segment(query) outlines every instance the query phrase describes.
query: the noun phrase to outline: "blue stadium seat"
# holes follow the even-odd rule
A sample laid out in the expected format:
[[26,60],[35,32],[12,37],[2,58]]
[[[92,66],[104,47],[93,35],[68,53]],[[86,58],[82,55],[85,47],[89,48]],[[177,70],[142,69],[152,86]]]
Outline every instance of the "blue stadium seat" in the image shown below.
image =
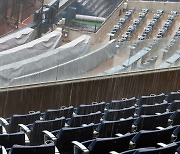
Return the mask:
[[137,119],[133,124],[132,129],[133,131],[148,130],[155,130],[157,126],[158,127],[167,127],[168,125],[168,121],[169,117],[173,114],[169,112],[165,112],[167,113],[163,113],[159,115],[143,115],[138,118]]
[[[64,154],[65,153],[72,153],[73,151],[73,146],[72,141],[76,141],[81,142],[88,140],[91,140],[93,137],[94,125],[92,124],[88,124],[90,125],[79,127],[65,127],[58,131],[50,133],[51,132],[45,131],[44,131],[46,140],[47,139],[48,141],[50,137],[54,142],[60,153]],[[56,136],[52,135],[54,134],[58,134]]]
[[169,126],[169,127],[159,130],[150,130],[152,131],[143,130],[139,131],[132,139],[130,143],[130,148],[136,148],[153,147],[158,147],[157,143],[161,143],[168,144],[171,142],[171,136],[173,132],[177,127],[178,126]]
[[10,154],[57,154],[60,152],[56,152],[55,147],[55,145],[53,144],[46,144],[46,145],[30,146],[14,145],[11,149],[9,153]]
[[131,132],[131,128],[134,121],[134,120],[131,116],[130,118],[122,120],[114,121],[102,121],[100,125],[96,128],[96,130],[98,133],[98,138],[111,137],[115,136],[118,133],[123,134],[127,134],[125,133]]
[[109,110],[104,114],[103,119],[109,121],[114,121],[122,119],[120,118],[125,118],[134,117],[135,111],[135,107],[129,107],[131,108],[127,108],[116,110]]
[[137,111],[137,114],[138,116],[143,115],[153,115],[157,113],[162,113],[166,112],[167,106],[168,108],[168,103],[161,103],[163,104],[149,105],[143,105],[140,107],[139,108]]
[[2,124],[6,126],[8,134],[9,133],[14,133],[19,131],[18,123],[19,125],[20,123],[25,125],[30,124],[31,124],[37,120],[40,120],[41,113],[38,111],[39,112],[29,113],[31,114],[18,115],[14,115],[10,118],[9,122],[6,120],[2,118],[0,118],[0,120],[2,123]]
[[118,100],[114,100],[108,104],[107,108],[110,109],[119,109],[128,108],[134,106],[135,106],[136,102],[136,98],[134,97],[133,97],[129,99]]
[[64,107],[60,109],[49,109],[44,113],[43,118],[45,120],[51,120],[62,117],[69,118],[72,116],[74,108],[72,107],[74,106],[69,106],[71,107]]
[[103,113],[105,108],[106,104],[105,102],[100,102],[102,103],[97,103],[89,105],[81,105],[78,107],[77,108],[75,113],[79,115],[83,115],[97,112],[99,111]]
[[171,137],[173,142],[177,142],[180,141],[180,126],[178,126],[173,132]]
[[146,105],[154,105],[156,103],[161,104],[159,103],[163,103],[163,101],[165,98],[166,97],[164,93],[161,94],[157,95],[155,95],[153,94],[149,96],[141,96],[139,100],[138,99],[138,104],[139,106]]
[[33,124],[25,126],[26,125],[19,124],[22,130],[26,132],[30,140],[30,145],[39,145],[44,143],[44,135],[43,130],[53,131],[54,130],[58,130],[62,128],[63,126],[64,128],[65,122],[65,118],[64,117],[57,119],[53,120],[43,121],[35,121]]
[[180,109],[180,100],[174,100],[168,107],[169,111],[172,112],[176,111],[176,110]]
[[114,150],[118,152],[121,152],[129,149],[129,145],[128,145],[131,139],[134,137],[135,133],[131,134],[129,133],[122,136],[123,137],[106,138],[97,138],[90,143],[88,147],[86,147],[83,145],[83,141],[82,143],[76,142],[72,142],[76,145],[74,146],[75,150],[75,154],[82,154],[84,152],[89,152],[89,154],[109,154],[110,151]]
[[95,124],[100,123],[101,118],[102,116],[102,114],[99,110],[98,112],[85,115],[73,115],[71,119],[68,119],[70,120],[66,123],[70,126],[73,127],[79,127],[83,124],[88,124],[93,123]]
[[180,110],[178,110],[172,114],[169,118],[169,123],[172,125],[180,125]]
[[170,103],[174,101],[175,100],[180,100],[180,91],[176,91],[178,92],[170,92],[169,95],[164,99],[169,103]]

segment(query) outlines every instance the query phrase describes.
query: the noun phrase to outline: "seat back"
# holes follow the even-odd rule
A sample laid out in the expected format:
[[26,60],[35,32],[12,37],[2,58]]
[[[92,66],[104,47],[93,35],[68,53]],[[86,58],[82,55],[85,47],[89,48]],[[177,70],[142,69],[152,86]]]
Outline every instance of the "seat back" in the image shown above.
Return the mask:
[[13,145],[13,146],[10,151],[10,154],[55,154],[55,145],[53,144],[49,144],[47,145],[43,145],[33,146],[29,146]]
[[104,120],[111,121],[120,120],[118,119],[125,118],[134,117],[135,109],[135,107],[129,107],[131,108],[126,108],[118,110],[108,110],[103,117]]
[[10,148],[15,144],[25,145],[25,134],[22,132],[17,132],[19,133],[5,134],[0,134],[0,145],[4,146],[6,148]]
[[172,138],[172,142],[173,141],[179,142],[180,140],[180,126],[178,126],[173,132],[171,138]]
[[114,100],[108,104],[110,105],[106,106],[109,108],[107,109],[119,109],[128,108],[134,106],[136,102],[136,98],[134,97],[133,97],[129,99],[119,100]]
[[173,112],[179,109],[180,109],[180,100],[174,100],[168,107],[169,111]]
[[56,109],[58,110],[54,109],[49,109],[45,112],[44,116],[44,120],[51,120],[62,117],[69,118],[72,116],[74,108],[72,107],[74,106],[72,106],[62,109]]
[[138,102],[139,107],[140,106],[145,105],[152,105],[156,103],[160,103],[158,104],[163,103],[164,98],[165,100],[165,95],[163,92],[162,94],[149,96],[141,96]]
[[143,115],[154,115],[156,113],[162,113],[166,112],[166,108],[168,107],[168,103],[161,103],[163,104],[151,105],[143,105],[139,108],[137,112],[138,116]]
[[174,101],[175,100],[180,100],[180,92],[171,92],[165,99],[166,101],[170,103]]
[[180,125],[180,110],[178,110],[172,114],[169,119],[173,120],[172,121],[172,125]]
[[13,115],[10,120],[9,134],[10,133],[14,133],[19,131],[19,127],[18,124],[23,124],[25,125],[34,123],[36,120],[40,120],[40,116],[41,114],[39,111],[34,113],[29,114],[19,115]]
[[63,117],[58,119],[53,120],[43,121],[38,121],[34,122],[34,124],[32,125],[30,137],[30,144],[33,145],[39,145],[44,143],[44,133],[41,131],[45,130],[52,131],[62,129],[60,128],[64,127],[65,123],[65,118]]
[[99,110],[98,112],[85,115],[74,115],[68,122],[69,126],[74,127],[79,127],[83,124],[88,124],[93,123],[95,124],[100,123],[100,120],[102,116],[102,114]]
[[125,134],[131,131],[132,123],[133,125],[134,120],[131,116],[130,118],[124,120],[112,121],[102,121],[100,125],[98,126],[96,130],[98,131],[98,137],[101,138],[108,137],[112,137],[116,135],[118,133]]
[[81,127],[73,127],[75,128],[69,127],[65,127],[60,130],[57,134],[56,136],[57,138],[56,146],[58,149],[60,153],[72,153],[73,151],[73,144],[70,142],[75,141],[77,141],[82,142],[87,140],[91,140],[93,138],[93,134],[94,126],[93,124],[89,124],[89,125]]
[[97,139],[93,141],[88,147],[88,148],[90,152],[90,154],[101,154],[101,153],[105,154],[109,154],[110,151],[115,151],[120,152],[125,151],[129,149],[129,146],[128,145],[130,141],[134,136],[136,134],[131,134],[129,133],[121,137],[107,138],[95,138]]

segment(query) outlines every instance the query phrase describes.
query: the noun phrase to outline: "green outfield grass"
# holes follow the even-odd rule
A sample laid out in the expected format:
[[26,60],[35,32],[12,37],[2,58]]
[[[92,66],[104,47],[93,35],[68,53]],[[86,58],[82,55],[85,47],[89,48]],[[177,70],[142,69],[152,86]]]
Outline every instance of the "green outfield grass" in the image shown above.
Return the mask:
[[80,24],[87,25],[94,26],[98,27],[101,26],[102,23],[98,22],[85,21],[74,19],[72,19],[72,23],[73,22]]

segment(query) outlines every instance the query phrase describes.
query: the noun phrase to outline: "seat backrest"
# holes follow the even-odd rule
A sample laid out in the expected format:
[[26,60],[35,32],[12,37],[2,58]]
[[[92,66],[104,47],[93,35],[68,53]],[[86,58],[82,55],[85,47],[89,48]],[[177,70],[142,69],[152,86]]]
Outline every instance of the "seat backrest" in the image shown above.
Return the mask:
[[155,130],[156,128],[157,127],[162,126],[160,127],[164,127],[164,128],[168,126],[168,121],[169,117],[173,114],[169,112],[167,112],[159,115],[143,115],[138,118],[134,123],[133,125],[137,126],[136,131],[145,130]]
[[73,151],[73,144],[70,142],[75,141],[77,141],[82,142],[87,140],[91,140],[93,138],[93,134],[94,126],[93,124],[89,124],[89,125],[81,127],[65,127],[60,130],[57,134],[56,136],[57,138],[56,146],[58,149],[60,153],[69,153],[67,152],[72,153]]
[[36,120],[40,120],[40,116],[41,114],[39,111],[34,113],[29,114],[19,115],[13,115],[10,120],[9,134],[10,133],[14,133],[19,131],[19,127],[18,124],[23,124],[25,125],[34,123]]
[[136,144],[132,145],[134,146],[131,145],[131,147],[136,148],[153,147],[157,147],[157,143],[162,143],[169,144],[171,141],[171,135],[173,132],[177,127],[178,126],[170,126],[162,130],[153,130],[149,131],[143,130],[138,132],[137,135],[134,136],[131,141]]
[[129,107],[131,108],[127,108],[116,110],[109,110],[104,114],[103,119],[109,121],[113,121],[118,120],[122,118],[126,118],[133,117],[135,112],[135,107]]
[[15,144],[25,145],[25,134],[22,132],[17,132],[19,133],[4,134],[0,134],[0,145],[4,146],[6,148],[10,148]]
[[109,103],[108,108],[109,109],[119,109],[128,108],[134,106],[136,102],[136,98],[135,97],[131,97],[133,98],[122,100],[113,100],[113,101]]
[[172,114],[169,119],[173,120],[172,121],[172,125],[180,125],[180,119],[179,121],[180,117],[180,110],[178,110]]
[[174,100],[168,107],[169,111],[173,112],[179,109],[180,109],[180,100]]
[[165,100],[165,95],[163,92],[162,94],[149,96],[141,96],[138,102],[139,107],[140,106],[145,105],[152,105],[156,103],[160,103],[158,104],[163,103],[164,98]]
[[62,117],[69,118],[72,116],[74,108],[72,107],[74,106],[69,106],[71,107],[67,107],[63,109],[49,109],[45,112],[44,116],[44,120],[51,120]]
[[10,154],[55,154],[55,148],[54,144],[49,144],[47,145],[43,145],[33,146],[29,146],[13,145],[13,146],[10,151]]
[[180,92],[171,92],[165,99],[166,101],[170,103],[174,101],[175,100],[180,100]]
[[103,114],[106,103],[104,102],[102,102],[100,103],[88,105],[81,105],[77,108],[76,113],[76,114],[81,115],[83,115],[98,112],[96,111],[101,111]]
[[88,124],[93,123],[95,124],[100,123],[100,120],[102,116],[102,114],[99,110],[98,112],[85,115],[74,115],[68,122],[69,126],[74,127],[79,127],[83,124]]
[[131,128],[134,121],[135,120],[131,117],[129,118],[124,120],[112,121],[102,121],[100,125],[97,127],[98,137],[100,138],[109,137],[113,137],[118,133],[125,134],[129,132],[131,132]]
[[38,121],[34,122],[34,124],[32,125],[30,137],[30,144],[33,145],[39,145],[44,143],[44,133],[41,131],[45,130],[52,131],[62,129],[60,128],[64,127],[65,123],[65,118],[63,117],[61,118],[59,118],[54,120],[42,121]]
[[137,112],[138,116],[143,115],[154,115],[156,113],[162,113],[166,112],[167,106],[168,108],[168,103],[161,103],[163,104],[149,105],[143,105],[139,108]]
[[172,141],[177,142],[179,142],[180,140],[180,126],[178,126],[173,132],[171,137],[172,139]]
[[129,149],[129,144],[130,140],[134,137],[135,134],[134,133],[132,134],[128,133],[121,137],[107,138],[95,138],[97,139],[93,141],[88,147],[88,148],[90,152],[90,154],[99,154],[103,153],[104,154],[109,154],[110,151],[114,151],[121,152]]

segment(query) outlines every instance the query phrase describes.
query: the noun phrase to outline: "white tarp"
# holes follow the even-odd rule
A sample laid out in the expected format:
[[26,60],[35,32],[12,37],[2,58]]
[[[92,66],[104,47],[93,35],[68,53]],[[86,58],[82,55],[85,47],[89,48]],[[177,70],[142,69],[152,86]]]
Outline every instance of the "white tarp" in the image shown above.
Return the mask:
[[54,31],[40,38],[30,42],[14,48],[0,52],[0,66],[16,62],[30,58],[46,52],[49,50],[54,49],[61,45],[61,43],[62,33],[58,31]]
[[85,35],[83,35],[69,43],[66,44],[60,47],[50,51],[28,59],[6,65],[0,67],[0,76],[4,78],[13,79],[13,78],[41,71],[47,69],[45,68],[50,68],[61,64],[69,61],[78,57],[80,57],[89,53],[90,53],[90,37]]
[[53,81],[70,79],[75,78],[95,68],[113,56],[117,53],[117,50],[116,45],[114,39],[107,44],[93,52],[65,63],[49,68],[46,69],[42,71],[30,74],[9,80],[2,77],[1,78],[1,86],[7,86],[22,85],[36,83],[49,82]]
[[30,28],[26,27],[28,28],[25,28],[16,32],[10,34],[1,38],[0,39],[0,52],[6,50],[19,46],[26,43],[30,42],[36,38],[36,31],[34,29]]

